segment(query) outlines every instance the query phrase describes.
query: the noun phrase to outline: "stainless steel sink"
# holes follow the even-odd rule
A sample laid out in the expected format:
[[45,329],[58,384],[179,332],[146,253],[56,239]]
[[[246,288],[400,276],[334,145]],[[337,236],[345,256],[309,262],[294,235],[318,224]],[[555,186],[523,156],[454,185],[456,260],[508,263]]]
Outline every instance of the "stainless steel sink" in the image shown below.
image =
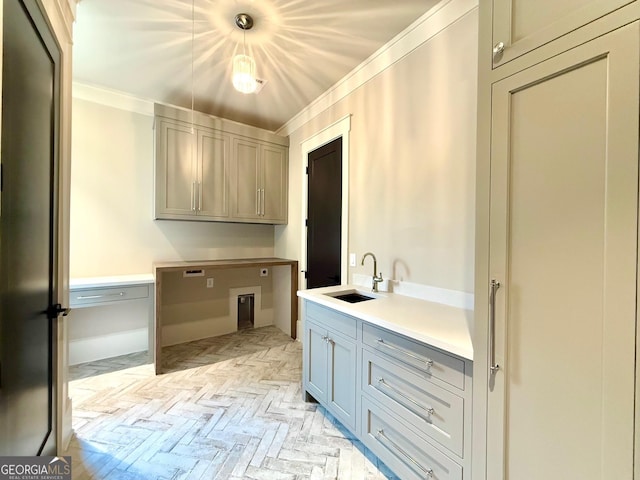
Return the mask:
[[355,292],[346,293],[334,296],[332,297],[340,300],[345,301],[349,303],[356,303],[375,299],[377,297],[372,297]]

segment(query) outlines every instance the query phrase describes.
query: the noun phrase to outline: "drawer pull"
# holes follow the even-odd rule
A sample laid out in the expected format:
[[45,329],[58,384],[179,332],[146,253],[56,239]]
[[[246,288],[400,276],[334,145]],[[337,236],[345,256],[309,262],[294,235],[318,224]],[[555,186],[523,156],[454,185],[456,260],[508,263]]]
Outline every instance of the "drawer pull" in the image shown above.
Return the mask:
[[410,402],[421,409],[421,410],[425,410],[428,414],[430,416],[435,414],[435,409],[432,407],[425,407],[405,393],[389,384],[385,380],[381,376],[378,380],[378,384],[385,387],[404,399]]
[[[425,468],[421,465],[410,455],[406,452],[398,445],[392,440],[385,435],[382,429],[377,430],[377,437],[383,439],[387,442],[399,453],[406,459],[410,461],[414,465],[422,471],[428,477],[433,478],[433,470]],[[382,443],[388,449],[390,448]]]
[[378,344],[387,348],[401,353],[415,360],[426,363],[426,368],[431,368],[434,362],[430,359],[425,359],[414,354],[406,350],[384,342],[382,338],[377,339]]
[[91,299],[103,298],[112,297],[121,297],[125,295],[125,292],[121,292],[117,293],[111,294],[89,295],[79,296],[77,298],[78,300]]

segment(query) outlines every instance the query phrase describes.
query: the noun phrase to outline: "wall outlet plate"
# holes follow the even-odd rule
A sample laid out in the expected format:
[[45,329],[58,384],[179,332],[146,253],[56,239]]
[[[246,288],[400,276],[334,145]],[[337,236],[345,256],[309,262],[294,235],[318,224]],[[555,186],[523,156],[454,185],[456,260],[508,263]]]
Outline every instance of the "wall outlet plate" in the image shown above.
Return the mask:
[[211,278],[207,278],[206,284],[207,288],[213,288],[214,286],[214,278],[213,278],[209,277]]
[[261,268],[260,271],[260,276],[262,277],[266,277],[268,276],[269,272],[268,268]]
[[349,256],[349,264],[351,267],[355,267],[356,265],[356,254],[354,253],[350,253]]

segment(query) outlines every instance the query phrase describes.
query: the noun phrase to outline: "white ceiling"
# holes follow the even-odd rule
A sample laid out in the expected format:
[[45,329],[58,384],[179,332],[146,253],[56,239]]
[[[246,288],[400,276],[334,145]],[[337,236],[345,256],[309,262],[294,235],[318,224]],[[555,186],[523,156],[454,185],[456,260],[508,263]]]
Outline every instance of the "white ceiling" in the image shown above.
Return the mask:
[[[194,0],[193,86],[195,110],[272,130],[276,130],[367,58],[436,4],[440,0]],[[83,0],[79,3],[74,31],[74,81],[124,92],[138,97],[190,108],[192,85],[192,0]],[[232,57],[238,48],[242,49],[242,31],[234,25],[234,16],[241,12],[253,15],[255,26],[246,34],[247,48],[256,60],[258,78],[268,81],[260,93],[245,95],[233,90],[230,78]]]

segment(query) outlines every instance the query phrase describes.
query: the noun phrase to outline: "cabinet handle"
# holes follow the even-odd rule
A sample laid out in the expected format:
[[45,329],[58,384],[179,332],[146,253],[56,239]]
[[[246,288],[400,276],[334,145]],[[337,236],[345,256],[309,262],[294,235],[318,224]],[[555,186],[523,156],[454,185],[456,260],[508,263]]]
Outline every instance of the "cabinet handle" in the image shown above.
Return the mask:
[[496,293],[501,284],[494,279],[492,279],[490,283],[489,304],[489,350],[489,372],[490,376],[496,373],[501,368],[495,361],[495,309]]
[[385,382],[384,378],[380,377],[378,380],[378,384],[385,387],[404,399],[410,402],[422,410],[425,410],[430,417],[435,414],[435,409],[432,407],[425,407],[418,402],[402,391]]
[[265,190],[263,189],[261,189],[261,216],[264,216],[265,214]]
[[117,293],[111,294],[89,295],[81,295],[77,297],[78,300],[89,299],[105,298],[110,297],[121,297],[125,295],[125,292],[121,292]]
[[418,361],[426,363],[426,368],[429,369],[433,366],[433,360],[429,359],[425,359],[414,354],[406,350],[384,342],[382,338],[377,339],[378,344],[387,348],[401,353],[409,357]]
[[504,52],[505,46],[504,42],[497,42],[499,43],[495,44],[492,51],[493,51],[494,58],[499,56],[500,55]]
[[256,202],[256,215],[260,216],[260,189],[257,189]]
[[198,203],[197,210],[200,211],[202,210],[202,186],[201,182],[197,182],[198,196]]
[[191,191],[191,209],[192,211],[196,211],[195,200],[195,181],[192,182]]
[[[384,434],[384,430],[379,429],[376,436],[383,439],[387,442],[403,457],[414,465],[424,473],[428,477],[433,478],[433,469],[428,469],[419,464],[414,458],[392,440]],[[387,449],[391,450],[388,445],[383,444]]]

